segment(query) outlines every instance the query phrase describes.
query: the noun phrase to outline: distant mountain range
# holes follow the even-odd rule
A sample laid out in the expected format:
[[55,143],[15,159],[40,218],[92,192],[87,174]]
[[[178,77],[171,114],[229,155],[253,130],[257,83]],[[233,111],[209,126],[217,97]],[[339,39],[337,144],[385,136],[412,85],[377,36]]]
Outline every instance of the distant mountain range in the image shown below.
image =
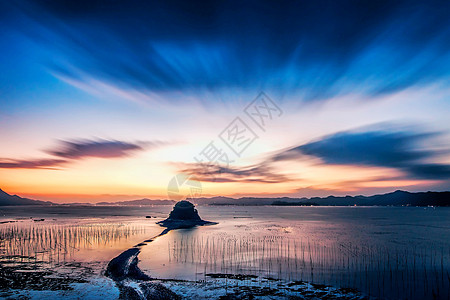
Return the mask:
[[34,199],[23,198],[19,196],[15,195],[11,195],[7,193],[0,189],[0,206],[4,206],[25,205],[52,205],[53,203],[48,201],[32,200]]
[[360,206],[418,206],[450,206],[450,192],[424,192],[412,193],[398,190],[391,193],[369,196],[352,196],[338,197],[334,196],[305,198],[292,198],[288,197],[276,198],[261,198],[245,197],[236,199],[227,197],[199,198],[194,200],[195,203],[201,205],[269,205],[292,206],[303,206],[307,205],[322,206],[351,206],[355,205]]
[[95,205],[106,206],[129,206],[150,205],[173,205],[177,202],[173,200],[155,200],[144,198],[145,199],[133,200],[126,201],[112,202],[100,202]]
[[[395,192],[370,196],[352,196],[338,197],[334,196],[305,198],[292,198],[288,197],[272,198],[247,197],[237,198],[224,197],[198,198],[191,201],[198,205],[238,205],[243,206],[266,205],[289,206],[307,206],[311,205],[318,206],[417,206],[450,206],[450,192],[423,192],[413,193],[397,190]],[[95,204],[86,203],[68,204],[63,205],[86,205],[109,206],[136,206],[159,205],[172,205],[177,201],[169,200],[153,200],[145,198],[144,199],[114,202],[102,202]],[[0,189],[0,206],[25,205],[59,205],[48,201],[42,201],[24,198],[16,195],[10,195]]]

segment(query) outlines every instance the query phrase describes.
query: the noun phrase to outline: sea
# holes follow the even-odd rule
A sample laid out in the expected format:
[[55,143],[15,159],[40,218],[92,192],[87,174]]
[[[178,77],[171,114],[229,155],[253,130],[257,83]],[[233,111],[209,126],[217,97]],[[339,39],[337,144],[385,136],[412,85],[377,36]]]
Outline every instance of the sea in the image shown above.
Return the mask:
[[[139,269],[185,298],[214,299],[232,293],[252,291],[261,299],[287,299],[294,295],[321,298],[353,295],[355,299],[450,299],[450,207],[355,207],[299,206],[295,207],[273,206],[197,206],[201,218],[218,224],[171,231],[143,247],[139,256]],[[109,261],[124,251],[161,233],[164,229],[155,223],[167,218],[172,206],[17,206],[13,207],[0,207],[0,264],[5,271],[0,272],[0,277],[23,272],[48,272],[49,280],[42,283],[34,277],[27,281],[2,287],[0,297],[41,299],[50,296],[87,299],[118,298],[119,292],[113,281],[103,275]],[[64,282],[52,283],[51,278],[73,278],[83,279]]]

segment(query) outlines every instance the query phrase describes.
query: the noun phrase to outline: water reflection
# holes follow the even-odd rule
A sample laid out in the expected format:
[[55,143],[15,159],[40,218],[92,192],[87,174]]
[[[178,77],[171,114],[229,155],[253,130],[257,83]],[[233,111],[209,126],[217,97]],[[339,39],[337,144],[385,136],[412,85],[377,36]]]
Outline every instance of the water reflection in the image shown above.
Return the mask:
[[294,239],[283,236],[257,236],[249,235],[245,236],[230,235],[199,237],[188,235],[168,242],[168,264],[183,264],[203,273],[242,274],[292,281],[307,281],[330,284],[342,287],[359,287],[374,295],[384,296],[389,295],[398,297],[405,296],[402,291],[409,291],[408,298],[412,298],[418,291],[427,296],[427,287],[436,291],[448,289],[448,278],[444,278],[444,260],[448,264],[443,248],[428,251],[413,249],[395,250],[380,246],[345,244],[324,245],[307,240]]
[[[31,220],[0,225],[0,246],[2,259],[22,259],[33,260],[37,262],[50,264],[76,260],[94,259],[103,257],[107,260],[108,252],[120,251],[125,247],[129,246],[130,242],[137,238],[141,239],[149,233],[148,226],[136,224],[115,223],[73,224],[58,224],[55,222],[34,222]],[[89,257],[84,257],[86,253],[90,253]],[[107,253],[101,253],[104,249]],[[102,254],[96,256],[95,253]]]
[[[446,299],[449,295],[449,282],[447,274],[450,264],[450,249],[447,243],[440,242],[440,235],[445,234],[445,227],[410,225],[400,222],[390,223],[397,212],[391,212],[393,216],[380,218],[376,216],[364,223],[359,223],[359,216],[349,216],[343,221],[336,219],[322,220],[306,220],[298,219],[262,221],[257,214],[261,213],[258,208],[252,220],[222,219],[220,225],[192,230],[180,230],[174,231],[145,247],[140,256],[140,267],[154,277],[193,280],[211,280],[210,274],[234,274],[255,275],[249,279],[267,282],[267,278],[286,281],[305,281],[347,288],[356,288],[370,295],[389,298],[399,298],[420,299],[437,297]],[[423,230],[429,234],[410,239],[408,234],[420,234]],[[425,243],[413,243],[417,239],[423,239]],[[431,221],[424,218],[423,222]],[[349,222],[353,218],[355,223]]]
[[[305,281],[342,287],[356,288],[368,294],[389,298],[403,298],[416,299],[449,297],[450,246],[448,236],[450,226],[449,209],[393,208],[269,207],[238,208],[234,207],[199,207],[200,214],[220,224],[186,230],[174,230],[143,247],[139,257],[139,267],[153,277],[195,280],[222,283],[220,274],[246,274],[254,277],[243,277],[259,286],[267,286],[279,279],[286,282]],[[171,207],[143,208],[99,208],[95,211],[81,208],[63,208],[57,207],[32,213],[47,220],[43,222],[21,219],[14,223],[0,224],[0,239],[1,263],[18,261],[36,264],[43,262],[50,264],[69,261],[90,262],[98,261],[101,268],[123,251],[161,232],[162,228],[154,223],[166,217]],[[186,287],[188,283],[173,283],[173,289]],[[96,217],[86,217],[93,213],[101,215]],[[144,215],[153,215],[152,219],[146,219]],[[58,221],[48,220],[56,216]]]

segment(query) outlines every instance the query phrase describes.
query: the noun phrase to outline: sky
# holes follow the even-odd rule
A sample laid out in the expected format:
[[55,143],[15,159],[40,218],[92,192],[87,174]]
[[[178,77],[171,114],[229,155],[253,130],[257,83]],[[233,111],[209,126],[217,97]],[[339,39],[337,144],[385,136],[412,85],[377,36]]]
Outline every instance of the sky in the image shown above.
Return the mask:
[[304,197],[338,195],[368,195],[401,189],[411,191],[450,190],[450,3],[446,1],[156,1],[17,1],[0,1],[0,188],[11,194],[58,202],[112,201],[144,198],[159,199],[188,196],[273,197]]

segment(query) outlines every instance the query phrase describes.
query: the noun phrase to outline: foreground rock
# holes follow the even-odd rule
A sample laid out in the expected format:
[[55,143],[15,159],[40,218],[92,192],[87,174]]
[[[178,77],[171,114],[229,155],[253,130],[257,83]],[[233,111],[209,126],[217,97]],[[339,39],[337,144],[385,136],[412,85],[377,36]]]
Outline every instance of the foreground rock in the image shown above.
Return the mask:
[[160,283],[151,282],[152,278],[143,272],[138,266],[139,261],[138,257],[141,247],[153,241],[157,237],[163,235],[169,231],[166,229],[159,235],[123,252],[118,256],[111,260],[108,265],[105,274],[108,277],[114,280],[120,292],[119,299],[132,299],[171,300],[182,299],[169,289]]
[[191,228],[195,226],[213,225],[218,223],[202,220],[200,217],[195,207],[191,202],[183,200],[176,203],[168,218],[164,220],[156,223],[164,227],[166,227],[170,230],[172,229]]
[[141,271],[138,267],[138,257],[137,257],[140,252],[139,248],[132,248],[125,251],[118,256],[111,260],[108,265],[106,270],[105,275],[112,279],[116,281],[120,281],[126,279],[146,280],[150,280],[150,277]]
[[120,291],[119,299],[136,300],[146,299],[155,300],[181,300],[182,298],[178,295],[167,288],[163,285],[159,283],[149,282],[137,282],[125,281],[120,283],[119,287]]

